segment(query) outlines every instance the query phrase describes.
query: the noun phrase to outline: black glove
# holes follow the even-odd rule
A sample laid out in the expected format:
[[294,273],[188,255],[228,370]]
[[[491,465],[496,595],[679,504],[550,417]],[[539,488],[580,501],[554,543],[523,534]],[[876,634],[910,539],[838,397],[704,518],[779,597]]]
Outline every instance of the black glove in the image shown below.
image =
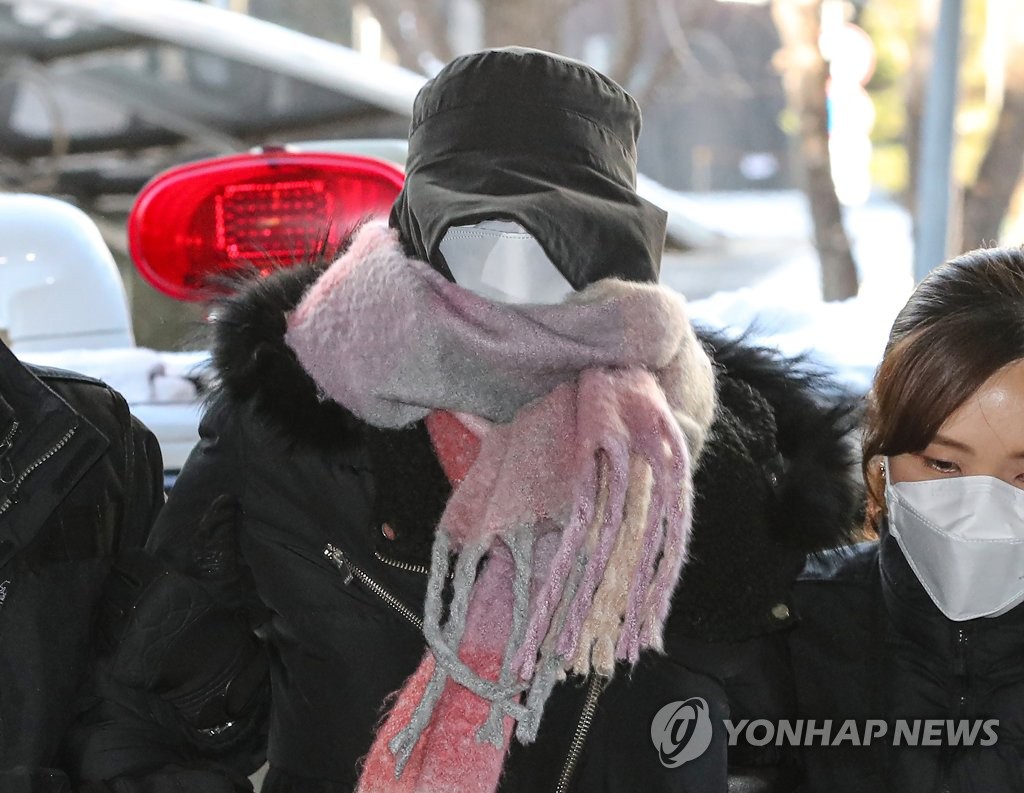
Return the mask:
[[98,628],[98,646],[102,662],[113,679],[134,688],[154,692],[173,707],[182,722],[197,733],[195,737],[214,744],[234,733],[239,721],[266,702],[267,663],[263,648],[250,628],[245,611],[230,604],[243,572],[236,540],[237,506],[231,497],[221,496],[206,511],[190,546],[183,550],[179,570],[142,549],[120,555],[106,584]]
[[202,582],[203,586],[219,601],[229,600],[242,584],[242,580],[249,573],[243,562],[237,539],[238,529],[239,505],[232,495],[223,494],[216,498],[201,518],[198,528],[184,554],[180,571]]

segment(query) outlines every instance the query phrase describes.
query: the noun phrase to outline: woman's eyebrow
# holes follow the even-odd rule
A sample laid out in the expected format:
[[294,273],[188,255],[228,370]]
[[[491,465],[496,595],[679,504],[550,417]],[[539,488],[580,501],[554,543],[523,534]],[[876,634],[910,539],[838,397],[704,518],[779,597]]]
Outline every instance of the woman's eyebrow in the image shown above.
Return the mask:
[[932,443],[956,449],[971,454],[975,453],[974,452],[973,448],[969,445],[960,441],[938,434],[933,437]]
[[[970,454],[974,454],[973,448],[968,444],[940,435],[936,435],[931,442],[935,444],[948,447]],[[1009,458],[1017,460],[1024,460],[1024,449],[1007,455]]]

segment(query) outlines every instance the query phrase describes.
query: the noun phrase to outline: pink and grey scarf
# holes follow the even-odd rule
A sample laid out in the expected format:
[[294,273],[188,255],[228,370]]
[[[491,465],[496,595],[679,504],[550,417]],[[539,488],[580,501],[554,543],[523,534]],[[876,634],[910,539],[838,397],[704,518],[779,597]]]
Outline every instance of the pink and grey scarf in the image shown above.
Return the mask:
[[[488,793],[495,790],[513,729],[521,743],[534,740],[545,703],[555,683],[569,673],[611,675],[616,660],[636,661],[642,648],[660,648],[662,629],[686,552],[691,513],[691,473],[714,413],[714,383],[711,365],[689,323],[682,297],[660,286],[604,279],[557,305],[510,305],[491,302],[450,282],[421,261],[405,257],[393,230],[369,224],[309,291],[289,319],[287,342],[324,393],[373,426],[400,427],[425,418],[453,490],[436,532],[424,616],[428,653],[400,692],[366,759],[358,789],[364,793],[383,791]],[[441,592],[450,576],[454,595],[446,607]],[[452,436],[468,442],[445,444]]]

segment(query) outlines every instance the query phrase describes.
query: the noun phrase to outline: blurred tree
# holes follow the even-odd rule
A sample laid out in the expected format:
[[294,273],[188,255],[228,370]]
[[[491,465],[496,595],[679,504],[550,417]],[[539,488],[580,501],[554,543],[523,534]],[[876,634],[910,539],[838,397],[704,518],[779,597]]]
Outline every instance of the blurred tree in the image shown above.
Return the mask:
[[[379,21],[401,64],[410,69],[429,73],[458,54],[487,46],[523,45],[558,52],[566,52],[567,27],[573,13],[585,7],[592,14],[597,10],[609,14],[607,28],[614,36],[612,59],[604,71],[631,90],[631,81],[644,71],[664,77],[667,66],[675,61],[675,53],[663,52],[653,69],[638,69],[647,54],[645,47],[651,20],[657,16],[656,5],[661,0],[627,0],[611,3],[592,0],[360,0]],[[680,4],[688,13],[715,0],[683,0]]]
[[913,34],[913,56],[910,60],[905,89],[906,123],[904,134],[909,168],[905,202],[909,210],[914,215],[918,182],[918,167],[921,151],[921,131],[927,82],[933,59],[933,41],[937,30],[939,3],[935,0],[916,0],[918,14],[916,29]]
[[790,110],[797,120],[800,157],[804,172],[804,186],[813,223],[814,238],[820,261],[823,297],[828,301],[845,299],[857,295],[858,278],[849,240],[842,222],[842,213],[831,171],[826,87],[829,71],[819,47],[821,11],[821,0],[773,0],[772,13],[783,44],[776,61],[782,73]]
[[[1021,190],[1024,165],[1024,5],[1017,0],[988,0],[966,4],[964,9],[954,175],[962,199],[951,213],[953,253],[998,242],[1016,191]],[[913,215],[919,156],[920,125],[925,78],[931,68],[931,44],[937,20],[938,0],[869,0],[862,21],[877,45],[880,66],[868,87],[878,114],[873,139],[875,146],[874,173],[878,184],[900,194]]]
[[873,147],[872,182],[883,191],[898,196],[911,213],[915,197],[917,150],[925,82],[931,63],[931,44],[936,23],[937,4],[932,0],[868,0],[860,16],[859,23],[869,34],[876,47],[877,59],[876,67],[867,87],[876,111],[876,120],[871,135]]
[[454,53],[448,36],[446,14],[448,3],[444,0],[366,0],[361,4],[368,8],[381,25],[384,35],[395,52],[401,65],[414,71],[430,72],[432,62],[442,63],[450,60]]
[[964,190],[959,250],[963,251],[998,243],[1000,236],[1000,229],[1024,170],[1024,10],[1015,3],[1005,55],[1005,69],[1000,110],[973,183]]

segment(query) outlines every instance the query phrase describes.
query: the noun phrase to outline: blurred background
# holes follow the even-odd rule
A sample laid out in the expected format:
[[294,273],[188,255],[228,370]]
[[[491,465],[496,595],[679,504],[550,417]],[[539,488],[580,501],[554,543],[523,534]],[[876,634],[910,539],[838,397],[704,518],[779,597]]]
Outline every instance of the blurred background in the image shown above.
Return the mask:
[[866,383],[894,313],[915,282],[914,251],[929,250],[926,268],[963,249],[1024,240],[1024,4],[1017,0],[358,0],[106,0],[0,0],[0,191],[51,194],[79,206],[97,223],[123,274],[138,346],[168,351],[189,348],[205,307],[165,298],[137,275],[128,258],[124,220],[140,187],[164,168],[203,157],[301,140],[404,139],[417,86],[454,55],[483,47],[515,44],[543,48],[584,60],[617,80],[636,97],[645,114],[638,159],[645,193],[672,214],[663,279],[692,299],[698,320],[739,329],[754,321],[771,342],[791,353],[813,346],[823,361],[849,373],[849,382]]

